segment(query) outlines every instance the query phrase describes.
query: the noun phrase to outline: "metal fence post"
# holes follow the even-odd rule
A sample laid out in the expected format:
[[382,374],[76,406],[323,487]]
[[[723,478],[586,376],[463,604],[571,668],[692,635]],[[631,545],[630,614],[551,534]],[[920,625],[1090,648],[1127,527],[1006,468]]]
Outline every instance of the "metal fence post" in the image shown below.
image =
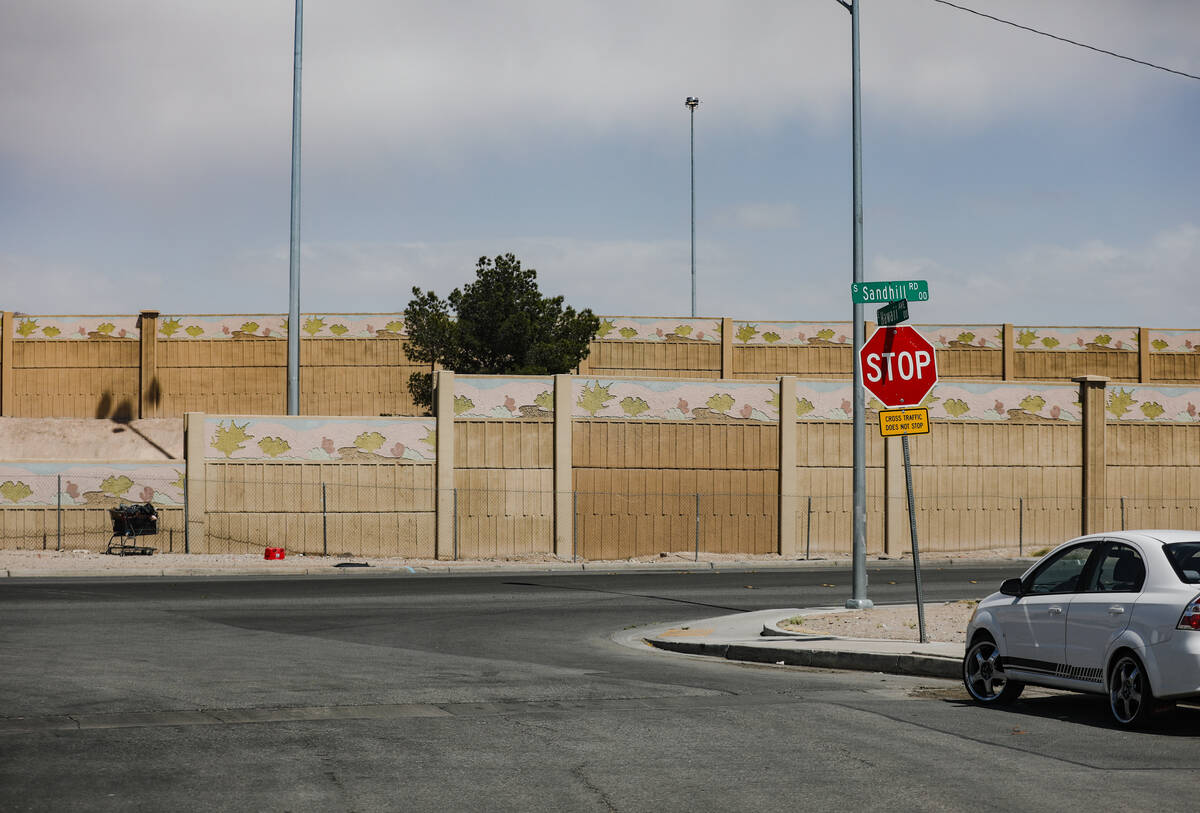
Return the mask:
[[459,543],[458,534],[458,527],[457,486],[452,491],[452,504],[453,508],[452,531],[452,552],[453,560],[457,561],[459,557],[458,548]]
[[572,563],[577,561],[578,514],[577,504],[578,492],[572,491]]
[[807,561],[810,557],[811,551],[811,530],[812,508],[812,496],[810,495],[807,499],[806,537],[806,553],[805,558]]
[[327,513],[326,490],[326,485],[322,480],[321,487],[322,521],[323,525],[323,555],[327,556]]
[[695,561],[698,562],[698,558],[700,542],[700,495],[698,492],[695,496]]
[[57,477],[57,546],[56,550],[62,551],[62,476],[60,473]]
[[1023,496],[1019,500],[1019,556],[1023,556]]
[[1120,499],[1120,513],[1121,529],[1123,532],[1126,528],[1125,501],[1125,497],[1123,495]]

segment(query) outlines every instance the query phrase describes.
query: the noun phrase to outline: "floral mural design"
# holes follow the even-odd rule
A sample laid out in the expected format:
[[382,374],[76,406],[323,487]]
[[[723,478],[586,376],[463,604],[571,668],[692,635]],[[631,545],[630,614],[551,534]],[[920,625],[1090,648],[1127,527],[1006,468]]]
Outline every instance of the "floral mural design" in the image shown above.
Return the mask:
[[436,457],[434,442],[435,419],[428,418],[325,418],[230,416],[205,416],[207,460],[363,461],[393,459],[414,463],[433,462]]
[[182,461],[123,463],[58,462],[0,463],[0,508],[13,505],[28,506],[113,506],[123,503],[151,503],[164,506],[178,506],[183,504],[184,468]]
[[853,341],[852,324],[842,322],[756,322],[734,321],[734,344],[819,346],[850,345]]
[[456,418],[527,419],[547,419],[553,416],[553,401],[554,379],[550,377],[513,377],[457,375],[454,381],[454,409]]
[[1014,343],[1019,350],[1033,350],[1078,351],[1085,350],[1138,351],[1138,329],[1129,327],[1045,327],[1013,326]]
[[[158,339],[169,340],[210,339],[287,338],[288,316],[279,314],[255,314],[251,315],[162,315],[158,322]],[[405,335],[403,314],[302,314],[300,318],[300,338],[401,338]]]
[[778,386],[769,382],[759,382],[604,379],[580,377],[572,379],[573,418],[630,418],[660,420],[776,421],[778,417]]
[[620,316],[602,316],[600,325],[595,338],[599,340],[662,341],[697,341],[720,342],[720,319],[662,318],[624,317]]
[[913,325],[917,332],[925,338],[938,349],[982,348],[999,350],[1003,348],[1003,327],[999,325]]
[[1151,353],[1187,353],[1200,352],[1200,331],[1194,330],[1169,330],[1149,329],[1147,333]]
[[17,314],[15,318],[14,339],[43,340],[47,339],[66,340],[135,340],[139,339],[138,316],[61,316],[25,315]]
[[1113,421],[1200,423],[1200,389],[1189,387],[1154,386],[1135,384],[1110,384],[1106,389],[1106,418]]

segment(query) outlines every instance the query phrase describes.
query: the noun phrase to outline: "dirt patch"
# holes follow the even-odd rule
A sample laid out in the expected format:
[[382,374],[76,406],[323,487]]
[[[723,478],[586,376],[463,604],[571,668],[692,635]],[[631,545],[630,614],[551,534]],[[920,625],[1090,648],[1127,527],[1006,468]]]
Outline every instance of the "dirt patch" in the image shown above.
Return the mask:
[[[913,641],[920,641],[917,607],[913,605],[899,606],[879,606],[866,610],[854,610],[816,613],[798,616],[778,626],[796,632],[815,634],[832,634],[840,637]],[[926,636],[930,642],[965,642],[965,630],[978,601],[971,601],[925,604]]]

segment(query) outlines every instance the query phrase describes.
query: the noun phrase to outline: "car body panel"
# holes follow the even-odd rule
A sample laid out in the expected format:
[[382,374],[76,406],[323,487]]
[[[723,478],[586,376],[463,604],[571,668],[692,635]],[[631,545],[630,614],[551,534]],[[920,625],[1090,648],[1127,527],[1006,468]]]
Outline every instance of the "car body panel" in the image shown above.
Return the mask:
[[[1200,585],[1182,582],[1164,551],[1163,544],[1200,540],[1200,531],[1136,531],[1098,534],[1071,540],[1055,548],[1021,575],[1024,584],[1060,552],[1084,542],[1096,544],[1085,570],[1085,582],[1070,593],[1026,593],[1019,597],[994,593],[981,601],[967,628],[968,643],[984,631],[995,641],[1006,675],[1024,683],[1091,693],[1107,693],[1109,669],[1121,651],[1132,651],[1143,663],[1154,696],[1168,700],[1200,695],[1200,630],[1176,629],[1185,606],[1200,594]],[[1142,559],[1144,578],[1136,590],[1129,581],[1121,581],[1106,558],[1115,553],[1128,553],[1122,546],[1132,548]]]

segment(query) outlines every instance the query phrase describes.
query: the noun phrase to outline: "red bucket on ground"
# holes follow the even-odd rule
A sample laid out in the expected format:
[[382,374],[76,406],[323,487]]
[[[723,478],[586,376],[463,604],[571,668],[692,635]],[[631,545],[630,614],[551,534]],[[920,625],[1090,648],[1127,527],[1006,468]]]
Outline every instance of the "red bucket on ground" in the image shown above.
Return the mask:
[[265,549],[264,555],[264,559],[269,560],[281,560],[285,558],[285,549],[280,547],[269,547]]

